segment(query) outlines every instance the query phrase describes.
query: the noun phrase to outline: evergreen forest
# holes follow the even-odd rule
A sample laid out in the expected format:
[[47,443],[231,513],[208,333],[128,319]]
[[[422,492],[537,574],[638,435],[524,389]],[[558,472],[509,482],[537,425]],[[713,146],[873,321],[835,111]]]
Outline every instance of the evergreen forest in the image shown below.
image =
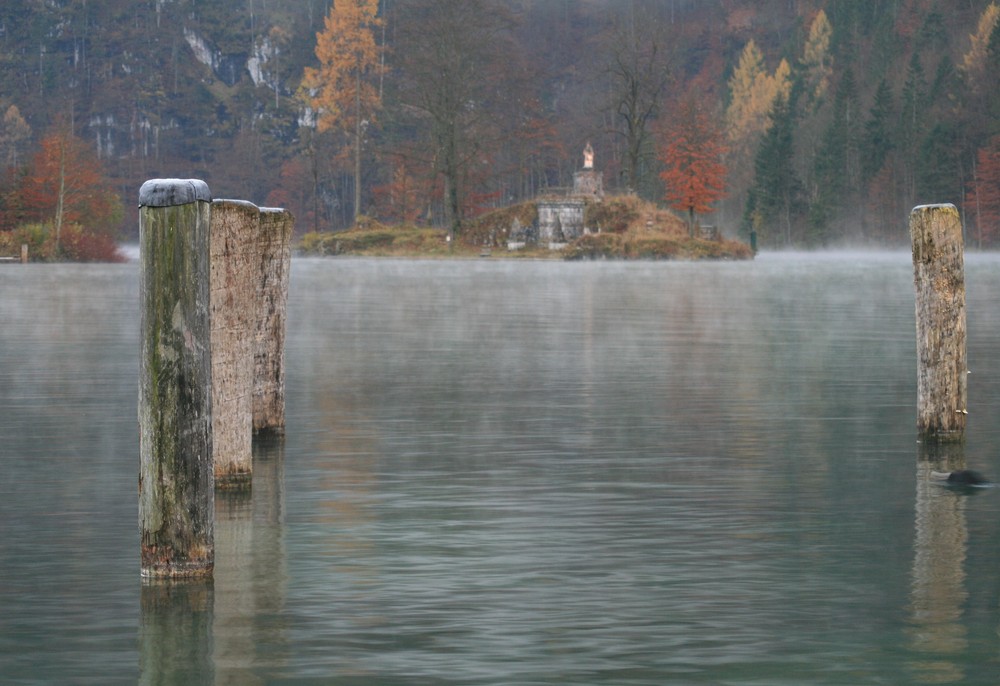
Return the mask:
[[[490,210],[570,187],[588,142],[608,192],[631,193],[718,226],[729,236],[755,235],[761,248],[908,245],[907,218],[913,205],[953,202],[961,211],[970,248],[1000,246],[1000,8],[989,0],[211,0],[4,0],[0,12],[0,234],[50,244],[84,259],[110,241],[135,235],[137,189],[147,178],[202,178],[217,198],[240,198],[293,211],[298,232],[346,230],[365,218],[462,230],[464,222]],[[687,187],[704,190],[684,199],[680,179],[688,169]]]

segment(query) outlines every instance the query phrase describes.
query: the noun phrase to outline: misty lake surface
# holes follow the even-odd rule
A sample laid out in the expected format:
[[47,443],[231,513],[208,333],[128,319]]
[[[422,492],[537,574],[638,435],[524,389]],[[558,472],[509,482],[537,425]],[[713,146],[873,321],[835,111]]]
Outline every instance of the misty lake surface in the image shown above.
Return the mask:
[[[916,374],[912,269],[908,252],[877,253],[765,254],[747,263],[599,263],[295,259],[292,266],[287,348],[287,436],[256,446],[252,494],[217,496],[215,583],[144,586],[140,581],[137,512],[138,265],[0,265],[0,684],[505,684],[996,684],[1000,665],[1000,488],[962,494],[926,482],[915,432]],[[964,451],[970,467],[1000,478],[1000,256],[968,254],[966,259],[969,321],[969,426]]]

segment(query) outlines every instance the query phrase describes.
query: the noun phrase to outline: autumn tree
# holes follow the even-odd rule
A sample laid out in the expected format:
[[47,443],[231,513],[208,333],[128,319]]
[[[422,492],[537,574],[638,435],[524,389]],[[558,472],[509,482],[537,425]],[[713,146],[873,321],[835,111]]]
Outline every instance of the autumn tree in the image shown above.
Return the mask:
[[354,158],[354,216],[356,220],[361,211],[362,151],[365,126],[371,122],[381,103],[380,93],[376,85],[384,69],[380,48],[376,41],[375,31],[383,22],[378,16],[378,0],[337,0],[332,6],[325,20],[324,30],[318,34],[315,52],[320,64],[319,68],[306,68],[302,83],[311,95],[311,104],[318,114],[317,126],[320,131],[333,130],[352,133]]
[[624,172],[626,187],[637,192],[643,179],[649,130],[659,111],[662,99],[673,78],[666,29],[654,14],[632,1],[622,5],[622,13],[616,16],[609,42],[608,71],[610,78],[610,89],[617,131],[624,141]]
[[723,133],[710,116],[692,96],[682,102],[663,131],[660,143],[660,157],[665,169],[660,174],[666,186],[666,197],[672,208],[687,212],[689,225],[689,236],[694,237],[694,215],[712,212],[711,204],[725,195],[725,179],[727,171],[722,159],[726,151]]
[[979,247],[995,243],[1000,236],[1000,137],[993,137],[987,145],[977,151],[973,177],[969,182],[965,198],[965,208],[974,225],[974,237]]
[[978,22],[976,32],[970,35],[970,47],[963,57],[962,68],[966,75],[972,89],[978,90],[984,85],[981,80],[988,56],[990,38],[1000,19],[1000,7],[995,2],[991,2],[982,13]]
[[52,224],[56,253],[60,252],[64,228],[71,224],[79,225],[92,234],[111,235],[116,229],[122,213],[120,200],[105,177],[101,163],[92,149],[65,127],[59,127],[42,139],[39,150],[34,156],[23,180],[21,192],[26,216],[31,220]]
[[833,62],[830,46],[832,28],[825,12],[821,8],[811,22],[808,38],[806,42],[801,60],[803,86],[807,97],[811,102],[820,102],[826,94],[833,68]]
[[9,105],[0,121],[0,169],[17,168],[22,162],[22,154],[31,136],[31,128],[23,118],[18,108],[14,105]]
[[23,153],[30,140],[31,128],[23,118],[15,105],[9,105],[0,121],[0,231],[12,229],[18,224],[22,211],[22,202],[18,187],[21,182],[21,170]]
[[512,49],[508,42],[511,24],[503,6],[494,0],[413,0],[401,8],[394,51],[399,60],[400,128],[409,128],[425,140],[428,158],[413,161],[443,180],[445,217],[451,239],[461,232],[465,199],[477,169],[489,156],[489,148],[500,144],[496,123],[497,100],[511,97],[503,87],[505,68]]
[[407,158],[401,155],[395,155],[391,160],[391,174],[388,182],[373,189],[378,216],[395,222],[410,223],[416,222],[421,208],[421,195],[428,196],[429,189],[425,187],[421,188],[421,184],[416,180],[407,167]]
[[778,99],[788,100],[791,87],[791,70],[787,61],[781,60],[773,75],[768,72],[764,63],[763,55],[752,39],[745,46],[729,81],[730,99],[725,118],[729,145],[729,166],[738,172],[733,184],[737,193],[743,193],[750,184],[750,175],[745,170],[752,169],[759,143],[770,122],[769,115]]

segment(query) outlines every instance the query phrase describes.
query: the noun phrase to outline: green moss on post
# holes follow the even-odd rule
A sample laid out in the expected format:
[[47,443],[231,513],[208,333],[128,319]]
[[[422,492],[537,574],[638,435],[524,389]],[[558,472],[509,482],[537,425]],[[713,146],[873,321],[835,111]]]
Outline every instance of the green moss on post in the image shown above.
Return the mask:
[[917,420],[918,430],[923,438],[947,441],[961,441],[964,437],[967,414],[967,378],[966,319],[964,269],[964,250],[961,220],[957,210],[952,204],[918,206],[910,214],[910,228],[916,297],[916,320],[918,367],[918,397]]
[[140,190],[141,330],[141,352],[138,414],[140,431],[139,519],[141,539],[141,574],[148,579],[211,576],[214,564],[214,480],[212,466],[212,421],[209,301],[209,234],[211,207],[208,186],[197,180],[156,179],[145,182]]

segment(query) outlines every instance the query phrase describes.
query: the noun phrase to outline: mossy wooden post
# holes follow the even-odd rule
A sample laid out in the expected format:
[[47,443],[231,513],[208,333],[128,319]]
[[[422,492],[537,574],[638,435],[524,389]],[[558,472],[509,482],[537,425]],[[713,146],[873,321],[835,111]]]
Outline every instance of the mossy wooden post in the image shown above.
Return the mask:
[[287,210],[275,208],[262,208],[258,246],[259,265],[257,307],[254,357],[255,362],[253,398],[253,429],[255,433],[283,434],[285,425],[285,357],[286,309],[288,293],[291,251],[291,239],[294,223],[293,216]]
[[212,466],[212,393],[209,306],[209,255],[211,200],[207,184],[198,180],[157,179],[145,182],[140,189],[141,351],[138,412],[140,433],[139,515],[141,542],[141,575],[147,578],[210,577],[214,566],[214,482]]
[[215,200],[212,205],[211,232],[211,324],[213,391],[213,445],[215,482],[217,488],[249,488],[252,480],[252,395],[254,380],[254,336],[256,327],[258,260],[256,255],[261,213],[255,204],[239,200]]
[[949,441],[961,441],[964,437],[967,414],[967,369],[964,255],[961,220],[955,205],[921,205],[912,210],[909,224],[911,237],[916,297],[916,319],[918,370],[917,426],[922,438]]

